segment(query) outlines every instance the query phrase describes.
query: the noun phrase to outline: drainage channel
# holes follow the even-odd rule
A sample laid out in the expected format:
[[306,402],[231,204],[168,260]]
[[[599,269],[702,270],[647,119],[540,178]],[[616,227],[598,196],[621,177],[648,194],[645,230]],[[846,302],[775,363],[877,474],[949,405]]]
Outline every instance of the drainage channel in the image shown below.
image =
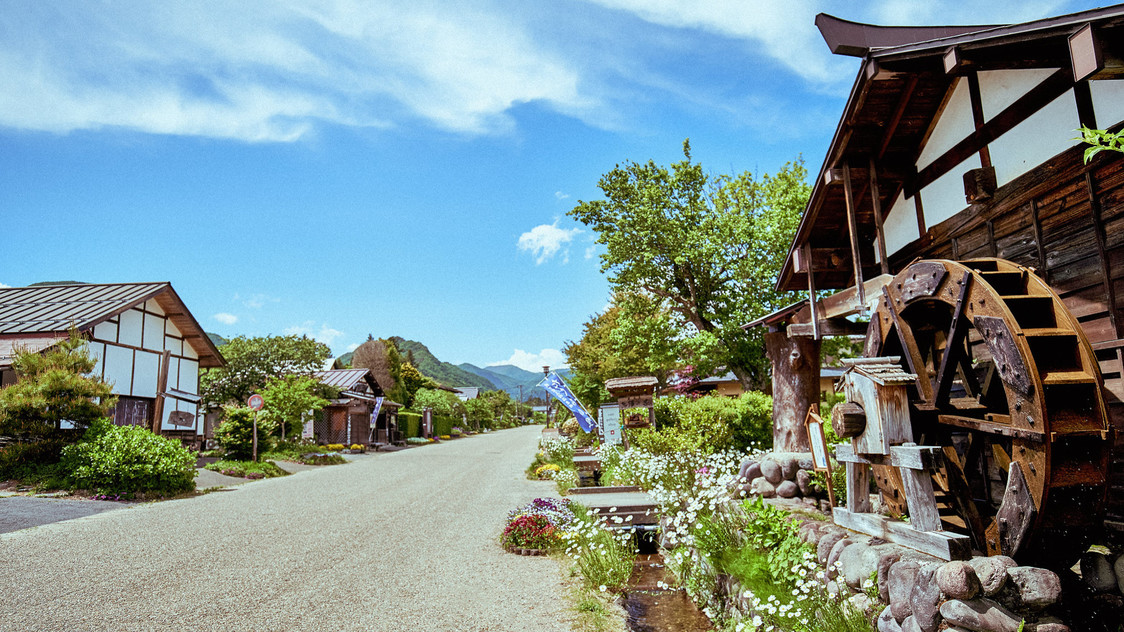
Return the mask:
[[[684,590],[660,587],[674,581],[665,567],[663,557],[658,553],[641,553],[637,558],[623,606],[627,614],[626,624],[631,632],[707,632],[715,630],[710,621],[695,605]],[[645,549],[643,543],[648,538],[641,538],[641,551]]]

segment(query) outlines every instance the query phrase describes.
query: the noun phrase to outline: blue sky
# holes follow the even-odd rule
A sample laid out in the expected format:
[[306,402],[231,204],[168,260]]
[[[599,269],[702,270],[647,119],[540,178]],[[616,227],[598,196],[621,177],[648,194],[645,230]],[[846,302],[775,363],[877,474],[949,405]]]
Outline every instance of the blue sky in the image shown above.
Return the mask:
[[565,215],[580,200],[599,199],[598,178],[620,162],[675,161],[689,136],[695,159],[712,172],[771,172],[802,154],[813,172],[819,167],[858,68],[858,60],[831,56],[812,22],[818,12],[878,24],[1012,23],[1091,8],[1091,2],[979,2],[881,0],[867,3],[802,1],[656,0],[393,2],[332,0],[284,2],[56,2],[5,0],[0,17],[0,285],[18,286],[49,279],[100,282],[170,281],[205,329],[227,336],[308,333],[343,353],[372,335],[420,339],[441,359],[483,365],[510,362],[532,370],[564,361],[559,351],[610,298],[590,232]]

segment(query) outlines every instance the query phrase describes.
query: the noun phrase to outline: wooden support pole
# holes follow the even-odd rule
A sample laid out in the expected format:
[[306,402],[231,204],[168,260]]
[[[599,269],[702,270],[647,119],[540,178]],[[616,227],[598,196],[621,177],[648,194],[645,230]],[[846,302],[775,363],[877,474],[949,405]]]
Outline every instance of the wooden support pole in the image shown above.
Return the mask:
[[1114,285],[1111,272],[1111,264],[1107,249],[1107,242],[1100,201],[1096,194],[1095,183],[1092,172],[1088,170],[1085,174],[1086,189],[1091,209],[1091,217],[1108,301],[1110,321],[1117,338],[1122,338],[1121,324],[1117,316],[1117,305]]
[[819,316],[817,308],[816,292],[814,278],[814,268],[811,253],[810,244],[806,242],[802,247],[807,263],[807,275],[811,320],[813,327],[812,336],[814,340],[819,340],[818,324]]
[[872,157],[869,161],[869,176],[872,206],[875,222],[878,244],[880,265],[882,274],[889,274],[889,269],[884,224],[877,173],[877,167],[875,159]]
[[864,463],[845,462],[847,491],[846,508],[850,513],[868,513],[872,510],[869,493],[870,487],[870,467]]
[[844,162],[843,167],[843,180],[850,242],[852,253],[852,259],[854,270],[855,285],[858,291],[859,300],[861,305],[865,305],[865,292],[863,286],[862,262],[859,247],[857,216],[849,164]]
[[154,417],[151,430],[154,434],[161,435],[162,423],[167,387],[171,350],[165,350],[162,355],[157,378],[157,390],[154,407]]
[[952,383],[955,370],[959,365],[958,359],[953,359],[952,354],[960,352],[968,328],[964,318],[964,303],[973,277],[971,271],[966,270],[960,281],[961,289],[954,310],[951,323],[937,376],[934,403],[939,405],[948,398]]
[[[974,70],[966,74],[969,88],[969,94],[975,129],[980,130],[984,127],[985,121],[982,105],[982,100],[978,76]],[[989,148],[988,144],[984,143],[979,150],[979,155],[982,167],[987,168],[992,166]]]
[[915,204],[915,211],[919,234],[919,238],[924,237],[927,231],[924,214],[921,191],[919,189],[913,196]]

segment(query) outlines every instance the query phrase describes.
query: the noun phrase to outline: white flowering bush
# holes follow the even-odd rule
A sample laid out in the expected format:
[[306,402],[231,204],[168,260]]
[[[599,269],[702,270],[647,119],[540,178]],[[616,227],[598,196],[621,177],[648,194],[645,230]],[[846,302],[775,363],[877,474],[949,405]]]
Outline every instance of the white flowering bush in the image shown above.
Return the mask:
[[576,504],[570,504],[576,518],[561,535],[566,554],[573,561],[575,569],[580,576],[585,587],[603,592],[610,591],[619,592],[624,589],[632,572],[636,551],[633,538],[635,529],[625,524],[626,520],[619,517],[613,517],[616,528],[610,528],[609,518]]

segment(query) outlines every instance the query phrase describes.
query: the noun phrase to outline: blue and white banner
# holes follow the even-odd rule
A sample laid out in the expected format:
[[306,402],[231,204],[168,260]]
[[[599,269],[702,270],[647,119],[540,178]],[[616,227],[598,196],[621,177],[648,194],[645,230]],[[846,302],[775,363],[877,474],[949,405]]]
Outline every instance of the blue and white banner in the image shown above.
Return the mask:
[[370,427],[375,428],[377,424],[377,419],[379,415],[384,399],[384,397],[377,397],[375,403],[375,407],[372,413],[370,420]]
[[593,419],[559,376],[552,372],[537,385],[543,388],[573,413],[581,428],[588,433],[597,425]]

